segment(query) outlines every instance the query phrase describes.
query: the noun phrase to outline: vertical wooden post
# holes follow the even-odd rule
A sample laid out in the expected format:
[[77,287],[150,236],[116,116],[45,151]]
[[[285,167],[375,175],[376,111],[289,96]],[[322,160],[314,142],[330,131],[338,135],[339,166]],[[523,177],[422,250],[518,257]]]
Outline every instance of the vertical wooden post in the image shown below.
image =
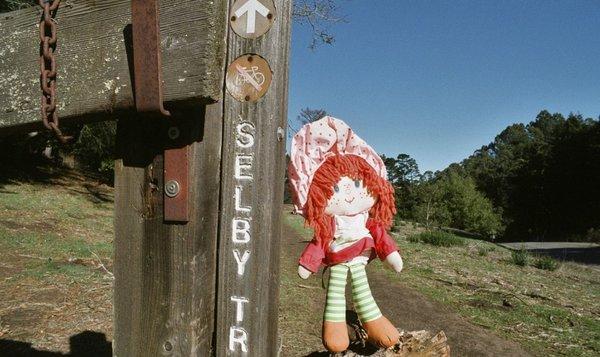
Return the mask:
[[[115,165],[115,215],[114,270],[115,276],[114,299],[114,332],[113,355],[120,357],[177,356],[206,356],[211,349],[213,340],[216,275],[216,259],[221,146],[222,142],[222,102],[185,110],[172,110],[173,119],[125,118],[118,123],[117,144],[118,158]],[[190,222],[184,225],[166,224],[163,219],[163,151],[168,142],[168,131],[175,121],[180,126],[183,142],[191,143],[189,159],[190,181],[189,201]]]
[[[226,93],[224,99],[224,120],[221,189],[221,211],[219,235],[216,325],[215,352],[217,356],[276,356],[279,349],[277,328],[279,288],[279,249],[285,163],[285,130],[287,123],[288,63],[291,16],[291,1],[275,0],[277,15],[272,28],[259,39],[244,39],[230,30],[228,37],[228,64],[244,54],[258,54],[269,62],[274,77],[267,94],[256,102],[239,102]],[[234,2],[230,0],[230,9]]]

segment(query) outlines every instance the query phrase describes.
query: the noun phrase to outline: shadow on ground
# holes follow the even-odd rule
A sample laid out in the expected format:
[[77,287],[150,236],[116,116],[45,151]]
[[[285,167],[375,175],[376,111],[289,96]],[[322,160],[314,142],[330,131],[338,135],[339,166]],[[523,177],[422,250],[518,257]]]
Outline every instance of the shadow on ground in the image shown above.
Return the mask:
[[33,348],[31,343],[4,339],[0,339],[0,355],[4,357],[112,357],[112,343],[106,340],[106,335],[102,333],[90,331],[85,331],[70,337],[70,352],[66,354],[59,352],[46,351]]
[[555,259],[563,261],[569,261],[591,265],[600,265],[600,246],[596,244],[573,242],[523,242],[519,243],[516,242],[512,243],[503,243],[500,245],[513,250],[525,249],[529,253],[536,255],[542,255],[549,256]]
[[571,261],[579,263],[587,264],[600,265],[600,247],[592,247],[590,248],[564,248],[542,249],[535,249],[529,250],[530,253],[540,255],[546,255],[558,260],[567,261]]

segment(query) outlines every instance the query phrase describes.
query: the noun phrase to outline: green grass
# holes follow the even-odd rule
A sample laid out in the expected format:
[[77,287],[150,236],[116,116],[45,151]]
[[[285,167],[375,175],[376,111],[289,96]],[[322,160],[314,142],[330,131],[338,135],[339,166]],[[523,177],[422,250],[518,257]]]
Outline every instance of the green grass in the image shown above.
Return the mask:
[[534,263],[534,265],[536,268],[550,271],[554,271],[558,268],[560,264],[554,259],[550,257],[546,256],[542,256],[542,257],[537,258]]
[[[112,204],[109,189],[107,199],[99,200],[86,189],[84,185],[89,183],[76,180],[51,184],[29,183],[15,183],[4,185],[0,191],[0,250],[6,254],[11,254],[13,260],[25,261],[22,265],[19,275],[39,279],[50,279],[54,276],[63,276],[71,279],[84,281],[92,274],[97,274],[98,270],[92,262],[97,262],[99,258],[104,263],[110,262],[112,255]],[[70,263],[75,260],[84,260],[86,264]]]
[[530,259],[528,251],[523,248],[520,248],[522,249],[512,251],[511,254],[511,262],[516,265],[519,266],[523,267],[528,265]]
[[[535,355],[598,356],[600,352],[600,275],[594,268],[574,263],[564,263],[555,271],[540,269],[528,264],[520,266],[513,264],[512,251],[489,242],[459,237],[463,244],[446,246],[434,245],[443,242],[442,238],[430,238],[411,225],[398,225],[394,235],[402,252],[405,264],[404,271],[398,276],[393,272],[388,272],[391,279],[401,279],[407,286],[420,292],[431,299],[441,303],[473,323],[520,344]],[[287,220],[295,229],[303,231],[306,238],[310,238],[310,231],[303,226],[301,217],[287,215]],[[374,261],[375,268],[383,266],[380,262]]]
[[435,246],[447,247],[456,246],[461,246],[465,245],[464,239],[453,234],[441,231],[427,231],[415,234],[408,237],[408,240],[413,243],[417,243],[419,242],[429,244]]

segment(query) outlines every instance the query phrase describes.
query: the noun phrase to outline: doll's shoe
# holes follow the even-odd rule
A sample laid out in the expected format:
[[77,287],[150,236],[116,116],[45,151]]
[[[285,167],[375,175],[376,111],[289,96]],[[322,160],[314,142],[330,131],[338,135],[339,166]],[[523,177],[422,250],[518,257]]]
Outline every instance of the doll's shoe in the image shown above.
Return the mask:
[[336,322],[324,321],[323,326],[323,333],[322,338],[324,347],[329,351],[334,353],[339,352],[343,352],[348,348],[349,344],[349,339],[347,327],[345,322]]
[[366,331],[368,335],[368,341],[377,346],[383,348],[387,348],[391,347],[397,343],[399,339],[400,335],[397,329],[392,325],[388,319],[383,316],[379,318],[368,322],[363,323],[363,326]]

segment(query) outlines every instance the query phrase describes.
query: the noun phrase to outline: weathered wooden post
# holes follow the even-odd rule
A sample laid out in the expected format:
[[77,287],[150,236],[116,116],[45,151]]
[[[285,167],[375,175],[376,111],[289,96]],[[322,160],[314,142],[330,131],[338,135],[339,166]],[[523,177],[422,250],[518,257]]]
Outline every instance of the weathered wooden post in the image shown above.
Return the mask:
[[[228,63],[227,82],[230,95],[225,96],[219,253],[216,346],[217,356],[248,354],[254,356],[271,356],[277,354],[279,346],[277,335],[279,270],[279,240],[285,166],[285,146],[287,115],[287,88],[291,1],[283,0],[261,0],[258,4],[257,15],[256,29],[249,30],[247,17],[254,16],[252,8],[244,8],[256,2],[252,0],[230,1],[230,22],[235,30],[228,35]],[[255,73],[256,83],[246,83],[247,91],[236,86],[235,79],[245,74],[238,71],[240,66],[266,74],[266,79]],[[263,91],[267,93],[260,99],[253,99]],[[269,65],[273,73],[269,89],[270,72]],[[258,84],[266,88],[254,88]]]
[[[280,221],[283,187],[289,41],[291,2],[283,0],[159,1],[164,100],[171,118],[151,118],[135,112],[133,80],[132,48],[130,35],[131,0],[107,0],[101,2],[75,1],[62,8],[58,13],[60,44],[58,49],[59,113],[63,125],[94,120],[118,120],[115,178],[114,335],[113,350],[114,356],[186,356],[229,355],[268,356],[277,354],[278,277]],[[39,14],[37,9],[28,9],[0,15],[0,64],[0,135],[38,130],[39,80],[37,29]],[[165,151],[185,149],[187,157],[188,185],[172,191],[165,181]],[[176,198],[180,189],[187,192],[187,216],[175,222],[164,220],[165,191]]]

